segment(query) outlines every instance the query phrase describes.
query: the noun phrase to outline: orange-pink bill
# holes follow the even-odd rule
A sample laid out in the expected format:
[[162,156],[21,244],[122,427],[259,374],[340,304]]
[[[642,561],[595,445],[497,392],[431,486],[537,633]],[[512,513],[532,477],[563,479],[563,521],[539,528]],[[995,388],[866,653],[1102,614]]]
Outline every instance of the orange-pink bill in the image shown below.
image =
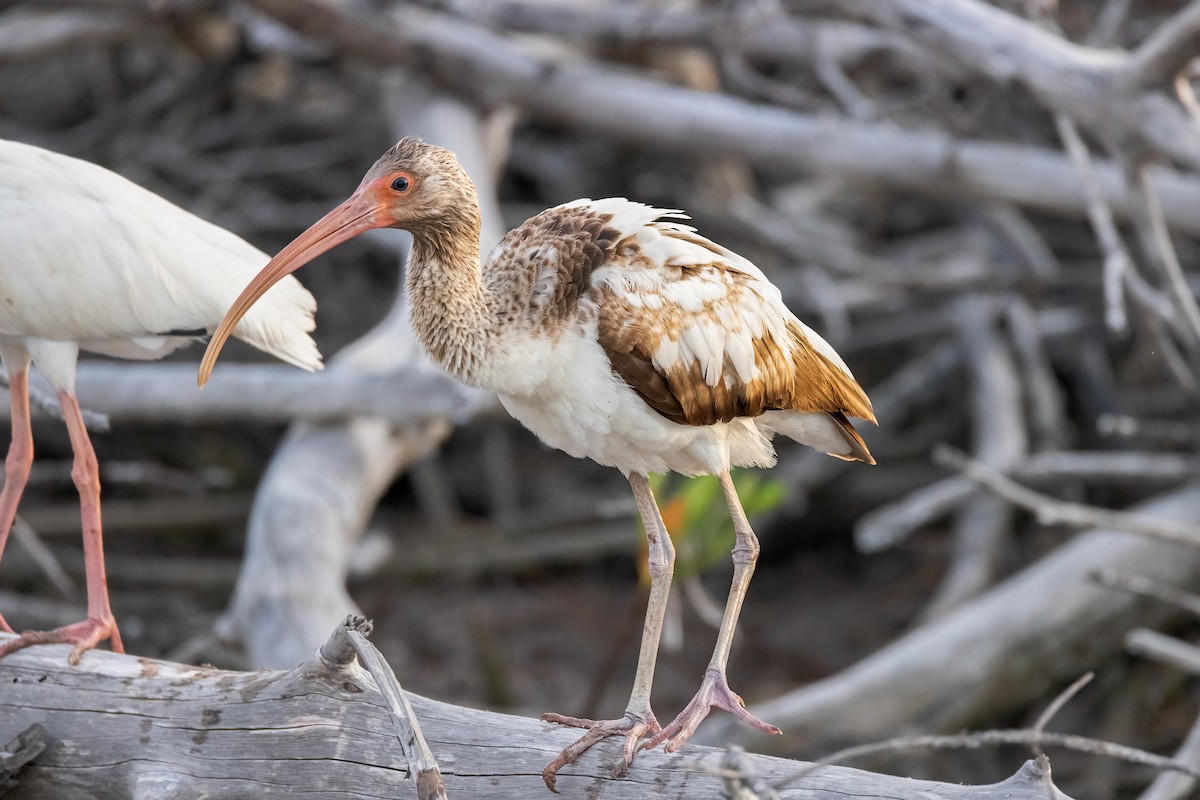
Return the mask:
[[355,194],[301,234],[274,257],[252,280],[233,303],[210,340],[201,363],[198,375],[198,386],[203,387],[210,377],[219,353],[240,320],[259,299],[277,282],[325,252],[366,231],[381,226],[378,204],[370,192],[361,188]]

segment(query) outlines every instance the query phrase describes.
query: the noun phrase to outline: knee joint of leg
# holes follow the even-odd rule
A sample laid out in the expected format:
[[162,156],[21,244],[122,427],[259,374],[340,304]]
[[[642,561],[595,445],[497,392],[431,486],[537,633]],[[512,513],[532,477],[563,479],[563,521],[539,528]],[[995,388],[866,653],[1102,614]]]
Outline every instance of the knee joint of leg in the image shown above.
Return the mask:
[[98,464],[94,458],[81,459],[76,460],[71,471],[72,478],[77,488],[81,490],[93,488],[98,488]]
[[675,560],[675,549],[668,538],[665,542],[658,542],[651,546],[648,557],[648,571],[651,577],[658,577],[671,574]]
[[738,541],[733,548],[732,555],[734,563],[740,563],[753,564],[757,561],[761,548],[757,537],[752,536],[748,539],[743,539]]

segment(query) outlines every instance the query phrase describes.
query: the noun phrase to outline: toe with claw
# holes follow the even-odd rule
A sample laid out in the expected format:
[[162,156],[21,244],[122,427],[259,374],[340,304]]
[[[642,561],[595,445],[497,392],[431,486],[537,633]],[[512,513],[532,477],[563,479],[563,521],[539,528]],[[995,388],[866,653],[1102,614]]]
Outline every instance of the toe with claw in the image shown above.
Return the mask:
[[24,631],[19,637],[0,646],[0,658],[31,645],[44,644],[73,644],[74,647],[68,657],[68,664],[76,667],[85,652],[94,648],[102,641],[110,638],[113,651],[119,653],[124,652],[119,632],[112,616],[103,619],[91,617],[83,621],[48,631]]
[[674,720],[642,745],[640,749],[651,749],[665,742],[664,751],[675,752],[688,740],[713,707],[721,708],[731,713],[742,722],[758,730],[771,734],[783,733],[778,727],[762,721],[748,712],[741,697],[730,689],[724,671],[710,668],[706,673],[700,688],[691,701]]
[[619,736],[624,738],[623,758],[612,771],[613,778],[620,777],[626,773],[638,748],[637,744],[643,737],[657,735],[661,729],[652,712],[648,708],[643,715],[629,711],[619,720],[595,720],[571,717],[553,713],[542,714],[541,720],[567,726],[587,729],[587,733],[562,751],[542,772],[543,781],[552,792],[556,792],[555,784],[558,771],[566,765],[573,762],[596,743],[608,737]]

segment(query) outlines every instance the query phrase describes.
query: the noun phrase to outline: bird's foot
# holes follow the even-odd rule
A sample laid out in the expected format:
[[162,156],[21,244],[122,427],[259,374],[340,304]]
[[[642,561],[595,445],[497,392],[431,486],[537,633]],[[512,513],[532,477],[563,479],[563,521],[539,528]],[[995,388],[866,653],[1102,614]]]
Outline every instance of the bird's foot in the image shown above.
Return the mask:
[[637,744],[643,737],[657,734],[661,729],[651,710],[647,707],[643,715],[629,711],[619,720],[595,720],[570,717],[553,713],[546,713],[540,718],[544,721],[579,728],[584,728],[588,731],[574,743],[563,750],[542,772],[543,779],[549,789],[555,793],[556,773],[566,765],[573,762],[596,743],[610,736],[620,736],[625,738],[623,758],[612,771],[612,777],[619,778],[627,772],[637,750]]
[[12,634],[16,632],[8,625],[8,624],[2,615],[0,615],[0,632]]
[[706,673],[699,689],[693,699],[674,720],[642,745],[640,749],[651,749],[665,742],[664,751],[673,753],[688,740],[713,707],[721,708],[731,713],[742,722],[758,730],[771,734],[783,733],[778,727],[762,721],[748,712],[741,697],[729,688],[724,670],[710,668]]
[[76,666],[85,652],[94,648],[102,641],[110,639],[113,652],[124,653],[121,638],[114,619],[110,614],[103,618],[90,617],[83,621],[48,631],[26,631],[21,633],[19,637],[0,646],[0,658],[31,645],[46,644],[74,644],[73,648],[67,659],[70,666]]

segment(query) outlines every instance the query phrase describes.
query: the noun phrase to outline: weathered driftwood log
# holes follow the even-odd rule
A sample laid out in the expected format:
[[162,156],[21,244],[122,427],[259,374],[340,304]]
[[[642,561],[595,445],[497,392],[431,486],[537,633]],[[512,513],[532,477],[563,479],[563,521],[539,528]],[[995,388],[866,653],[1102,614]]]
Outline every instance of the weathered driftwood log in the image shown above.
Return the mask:
[[[1100,568],[1117,568],[1185,587],[1200,580],[1200,549],[1108,530],[1096,530],[1078,536],[1045,558],[942,617],[924,625],[839,674],[750,709],[795,735],[788,738],[755,738],[721,720],[700,732],[705,742],[747,741],[762,748],[795,752],[807,741],[835,742],[878,738],[914,730],[952,732],[993,712],[1020,707],[1121,651],[1125,631],[1136,625],[1153,625],[1172,613],[1163,606],[1147,606],[1131,594],[1098,587],[1089,576]],[[1193,520],[1200,512],[1200,486],[1193,484],[1132,508],[1137,513],[1172,521]]]
[[[355,661],[339,665],[318,651],[293,670],[240,673],[93,651],[75,669],[66,665],[66,646],[42,646],[22,651],[0,662],[0,743],[36,724],[44,726],[46,750],[16,773],[16,784],[5,800],[154,800],[274,798],[416,798],[417,788],[376,680]],[[552,797],[542,783],[541,769],[577,733],[531,719],[459,707],[408,694],[418,721],[442,774],[448,796],[454,800]],[[627,777],[615,779],[609,774],[621,744],[603,743],[558,776],[561,797],[715,800],[723,797],[721,776],[714,774],[724,755],[720,750],[690,745],[674,755],[658,750],[640,753]],[[822,799],[919,797],[935,800],[1040,800],[1048,795],[1037,770],[1029,764],[1005,782],[988,786],[967,786],[914,780],[841,767],[824,767],[781,790],[780,798]],[[743,757],[760,778],[771,780],[794,774],[808,765],[764,756]]]

